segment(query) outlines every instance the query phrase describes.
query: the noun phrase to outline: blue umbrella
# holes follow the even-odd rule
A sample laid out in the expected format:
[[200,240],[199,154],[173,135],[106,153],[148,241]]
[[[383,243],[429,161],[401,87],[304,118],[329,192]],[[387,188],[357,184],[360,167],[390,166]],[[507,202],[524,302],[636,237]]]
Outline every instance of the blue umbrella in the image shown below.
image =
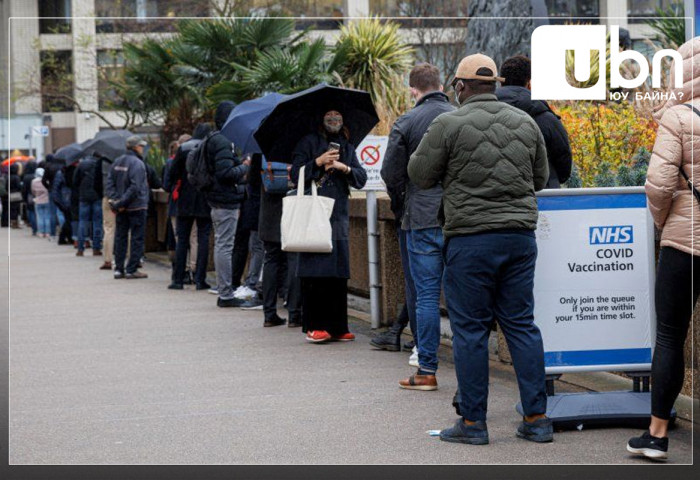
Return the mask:
[[244,154],[263,153],[259,146],[253,135],[262,122],[277,105],[281,101],[289,96],[277,93],[270,93],[262,97],[240,103],[231,112],[221,131],[224,136],[233,142],[238,149]]

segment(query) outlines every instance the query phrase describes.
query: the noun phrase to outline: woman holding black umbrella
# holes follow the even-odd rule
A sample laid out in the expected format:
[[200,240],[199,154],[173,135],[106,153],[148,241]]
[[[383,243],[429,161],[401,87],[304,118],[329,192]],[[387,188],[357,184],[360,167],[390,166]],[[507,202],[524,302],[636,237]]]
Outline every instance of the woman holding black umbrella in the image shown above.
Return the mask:
[[298,143],[292,154],[291,180],[297,185],[300,168],[305,166],[305,182],[308,186],[312,180],[318,184],[318,194],[335,199],[331,220],[333,249],[331,253],[300,253],[297,271],[302,283],[302,319],[307,342],[320,343],[332,340],[341,341],[351,341],[356,337],[348,331],[347,310],[347,281],[350,277],[349,240],[349,187],[363,188],[368,176],[356,157],[354,145],[350,141],[351,133],[345,124],[342,111],[338,109],[327,109],[319,120],[318,130],[302,138]]

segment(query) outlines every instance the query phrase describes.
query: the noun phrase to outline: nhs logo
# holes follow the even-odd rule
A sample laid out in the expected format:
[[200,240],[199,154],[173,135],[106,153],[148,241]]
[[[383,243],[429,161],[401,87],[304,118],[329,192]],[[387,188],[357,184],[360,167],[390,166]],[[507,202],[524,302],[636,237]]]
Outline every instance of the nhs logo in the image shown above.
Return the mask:
[[595,226],[589,227],[589,244],[593,245],[610,244],[624,244],[633,243],[633,226],[629,225],[624,226]]

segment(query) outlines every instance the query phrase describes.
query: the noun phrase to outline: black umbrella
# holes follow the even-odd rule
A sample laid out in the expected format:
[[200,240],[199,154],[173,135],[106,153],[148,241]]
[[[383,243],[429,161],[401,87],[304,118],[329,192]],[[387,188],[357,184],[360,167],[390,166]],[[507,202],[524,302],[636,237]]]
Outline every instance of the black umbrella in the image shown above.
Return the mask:
[[93,155],[97,153],[112,160],[116,159],[117,157],[126,153],[126,139],[134,134],[129,131],[121,129],[122,130],[102,130],[97,133],[93,139],[85,141],[81,145],[86,155]]
[[78,159],[84,155],[84,151],[82,146],[78,143],[72,143],[59,148],[54,154],[54,158],[62,160],[67,164],[69,164]]
[[268,160],[280,162],[291,163],[291,153],[300,139],[307,134],[318,130],[322,123],[323,115],[330,110],[337,110],[342,114],[344,124],[349,130],[351,143],[356,147],[380,120],[369,94],[365,91],[335,87],[325,84],[321,84],[290,96],[279,103],[262,123],[254,135],[257,142]]

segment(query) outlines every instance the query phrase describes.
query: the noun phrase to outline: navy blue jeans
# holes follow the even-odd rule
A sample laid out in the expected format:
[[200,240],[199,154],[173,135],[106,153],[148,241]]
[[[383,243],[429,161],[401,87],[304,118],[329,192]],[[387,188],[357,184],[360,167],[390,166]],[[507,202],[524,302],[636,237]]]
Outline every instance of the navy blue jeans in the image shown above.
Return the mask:
[[81,201],[79,205],[79,221],[78,244],[78,250],[82,252],[85,248],[85,240],[88,235],[88,231],[91,227],[92,235],[92,244],[93,250],[101,250],[102,244],[102,199],[91,202],[85,202]]
[[[128,274],[135,273],[138,267],[140,260],[144,254],[145,240],[145,232],[147,216],[147,210],[124,211],[116,214],[116,225],[114,249],[115,265],[115,271],[124,272]],[[124,267],[126,258],[128,239],[129,233],[131,234],[130,255],[125,272]]]
[[522,231],[522,233],[510,233],[496,232],[455,237],[448,240],[445,249],[445,292],[453,335],[453,350],[460,394],[460,411],[464,419],[472,421],[486,421],[489,370],[488,363],[488,342],[492,321],[496,319],[504,334],[512,357],[524,412],[527,416],[546,413],[546,394],[543,343],[540,331],[534,323],[534,276],[537,248],[534,232]]
[[415,288],[416,298],[415,314],[418,337],[418,357],[420,368],[423,372],[434,374],[438,367],[438,359],[437,354],[440,341],[440,314],[439,305],[444,266],[443,261],[443,235],[440,227],[415,230],[408,230],[407,235],[407,246],[409,257],[411,274]]
[[415,345],[418,345],[418,336],[415,316],[416,306],[416,293],[413,278],[411,273],[409,257],[407,245],[407,231],[399,228],[397,230],[401,259],[402,269],[404,273],[405,297],[405,305],[409,322]]

